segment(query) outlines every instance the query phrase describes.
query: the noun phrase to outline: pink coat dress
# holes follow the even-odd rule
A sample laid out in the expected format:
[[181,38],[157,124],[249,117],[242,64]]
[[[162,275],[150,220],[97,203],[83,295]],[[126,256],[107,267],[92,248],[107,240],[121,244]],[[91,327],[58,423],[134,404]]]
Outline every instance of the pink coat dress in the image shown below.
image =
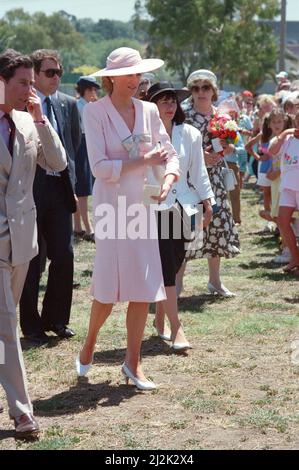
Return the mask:
[[[179,177],[179,163],[177,154],[161,121],[155,104],[145,102],[132,98],[135,109],[135,124],[132,134],[111,101],[108,95],[94,103],[90,103],[84,107],[84,123],[89,161],[92,172],[96,179],[93,190],[93,206],[96,240],[96,252],[91,289],[91,293],[95,299],[103,303],[112,303],[121,301],[152,302],[164,300],[166,296],[164,287],[155,220],[150,214],[150,210],[142,204],[143,188],[146,171],[145,166],[122,174],[122,162],[133,158],[137,158],[150,150],[159,142],[168,152],[165,174],[174,174]],[[147,222],[147,232],[140,233],[136,218],[139,213],[142,226]],[[138,235],[134,237],[134,226]],[[106,231],[109,235],[102,234]]]

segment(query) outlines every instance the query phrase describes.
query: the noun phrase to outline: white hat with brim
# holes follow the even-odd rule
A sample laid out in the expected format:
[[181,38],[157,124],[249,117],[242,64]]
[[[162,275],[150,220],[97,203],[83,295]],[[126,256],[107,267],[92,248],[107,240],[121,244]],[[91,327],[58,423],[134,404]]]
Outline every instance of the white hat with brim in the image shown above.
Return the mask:
[[277,79],[284,78],[288,78],[288,73],[285,71],[280,71],[276,76]]
[[209,70],[204,69],[200,69],[191,73],[187,79],[187,87],[190,88],[196,82],[200,80],[204,80],[208,81],[215,87],[217,87],[217,78],[215,74]]
[[102,69],[90,75],[94,77],[119,76],[137,74],[142,74],[148,72],[153,71],[163,66],[164,61],[160,59],[142,59],[140,55],[139,51],[134,49],[125,47],[121,47],[111,52],[107,59],[106,64],[106,68]]

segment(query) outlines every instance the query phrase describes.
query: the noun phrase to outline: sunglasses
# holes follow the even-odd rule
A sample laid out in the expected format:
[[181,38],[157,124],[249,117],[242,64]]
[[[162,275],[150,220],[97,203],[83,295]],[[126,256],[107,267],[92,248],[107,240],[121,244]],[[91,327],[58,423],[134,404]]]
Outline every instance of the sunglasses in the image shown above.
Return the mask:
[[63,73],[63,69],[62,68],[58,69],[52,68],[48,68],[50,69],[42,70],[40,71],[43,72],[47,78],[53,78],[56,74],[59,77],[61,77]]
[[198,92],[201,91],[206,92],[210,90],[211,88],[211,86],[207,84],[200,86],[198,86],[196,85],[192,87],[192,91]]

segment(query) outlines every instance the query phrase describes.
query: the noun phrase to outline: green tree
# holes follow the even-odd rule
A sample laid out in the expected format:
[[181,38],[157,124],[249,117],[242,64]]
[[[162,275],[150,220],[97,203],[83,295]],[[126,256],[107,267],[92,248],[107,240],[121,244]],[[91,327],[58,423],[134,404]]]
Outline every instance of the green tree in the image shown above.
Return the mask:
[[206,0],[186,0],[182,2],[178,0],[137,0],[135,7],[135,27],[146,27],[149,34],[148,54],[158,54],[166,61],[169,68],[176,71],[184,84],[190,72],[198,68],[210,68],[217,73],[220,78],[220,84],[227,80],[240,85],[254,88],[264,81],[265,76],[274,69],[277,55],[277,47],[269,26],[258,20],[271,20],[277,15],[279,4],[278,0]]
[[0,22],[0,52],[9,47],[13,48],[22,52],[28,54],[37,49],[44,48],[56,49],[61,53],[65,70],[69,73],[75,66],[80,65],[85,52],[83,36],[76,30],[69,19],[59,12],[48,16],[42,12],[38,12],[31,16],[22,9],[15,9],[6,13]]

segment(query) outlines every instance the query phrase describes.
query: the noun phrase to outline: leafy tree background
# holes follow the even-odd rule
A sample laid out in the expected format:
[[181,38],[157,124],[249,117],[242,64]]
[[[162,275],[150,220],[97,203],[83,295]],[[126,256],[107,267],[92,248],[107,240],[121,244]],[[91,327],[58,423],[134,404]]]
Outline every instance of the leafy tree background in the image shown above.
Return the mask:
[[144,55],[154,55],[162,57],[166,61],[167,69],[163,68],[156,76],[160,79],[170,79],[185,84],[187,76],[196,68],[210,68],[219,76],[221,86],[226,82],[255,90],[270,75],[274,76],[277,57],[277,44],[270,26],[265,21],[273,19],[279,12],[279,0],[137,0],[135,4],[135,14],[131,21],[125,22],[102,19],[95,21],[90,18],[79,19],[65,11],[61,11],[48,16],[41,11],[31,15],[22,9],[15,9],[7,12],[0,21],[0,52],[9,47],[28,54],[39,48],[53,48],[59,50],[66,74],[63,80],[67,80],[70,74],[92,73],[96,69],[105,67],[106,57],[111,50],[121,46],[128,46],[138,49]]
[[165,59],[169,68],[177,71],[182,82],[185,83],[188,75],[194,70],[200,68],[210,68],[220,77],[220,86],[226,80],[244,87],[257,88],[269,74],[274,73],[277,56],[277,44],[270,27],[261,20],[273,20],[279,12],[279,0],[183,0],[137,0],[135,4],[135,24],[136,28],[146,29],[149,35],[148,54],[157,54]]
[[126,45],[140,50],[144,50],[144,34],[135,31],[133,22],[125,22],[109,20],[100,20],[96,22],[89,18],[79,19],[63,11],[58,12],[48,16],[41,12],[30,15],[22,9],[15,9],[7,12],[0,21],[0,52],[9,47],[25,53],[29,53],[40,48],[56,49],[60,51],[65,72],[69,73],[94,68],[98,69],[105,66],[106,58],[109,52],[115,48]]

